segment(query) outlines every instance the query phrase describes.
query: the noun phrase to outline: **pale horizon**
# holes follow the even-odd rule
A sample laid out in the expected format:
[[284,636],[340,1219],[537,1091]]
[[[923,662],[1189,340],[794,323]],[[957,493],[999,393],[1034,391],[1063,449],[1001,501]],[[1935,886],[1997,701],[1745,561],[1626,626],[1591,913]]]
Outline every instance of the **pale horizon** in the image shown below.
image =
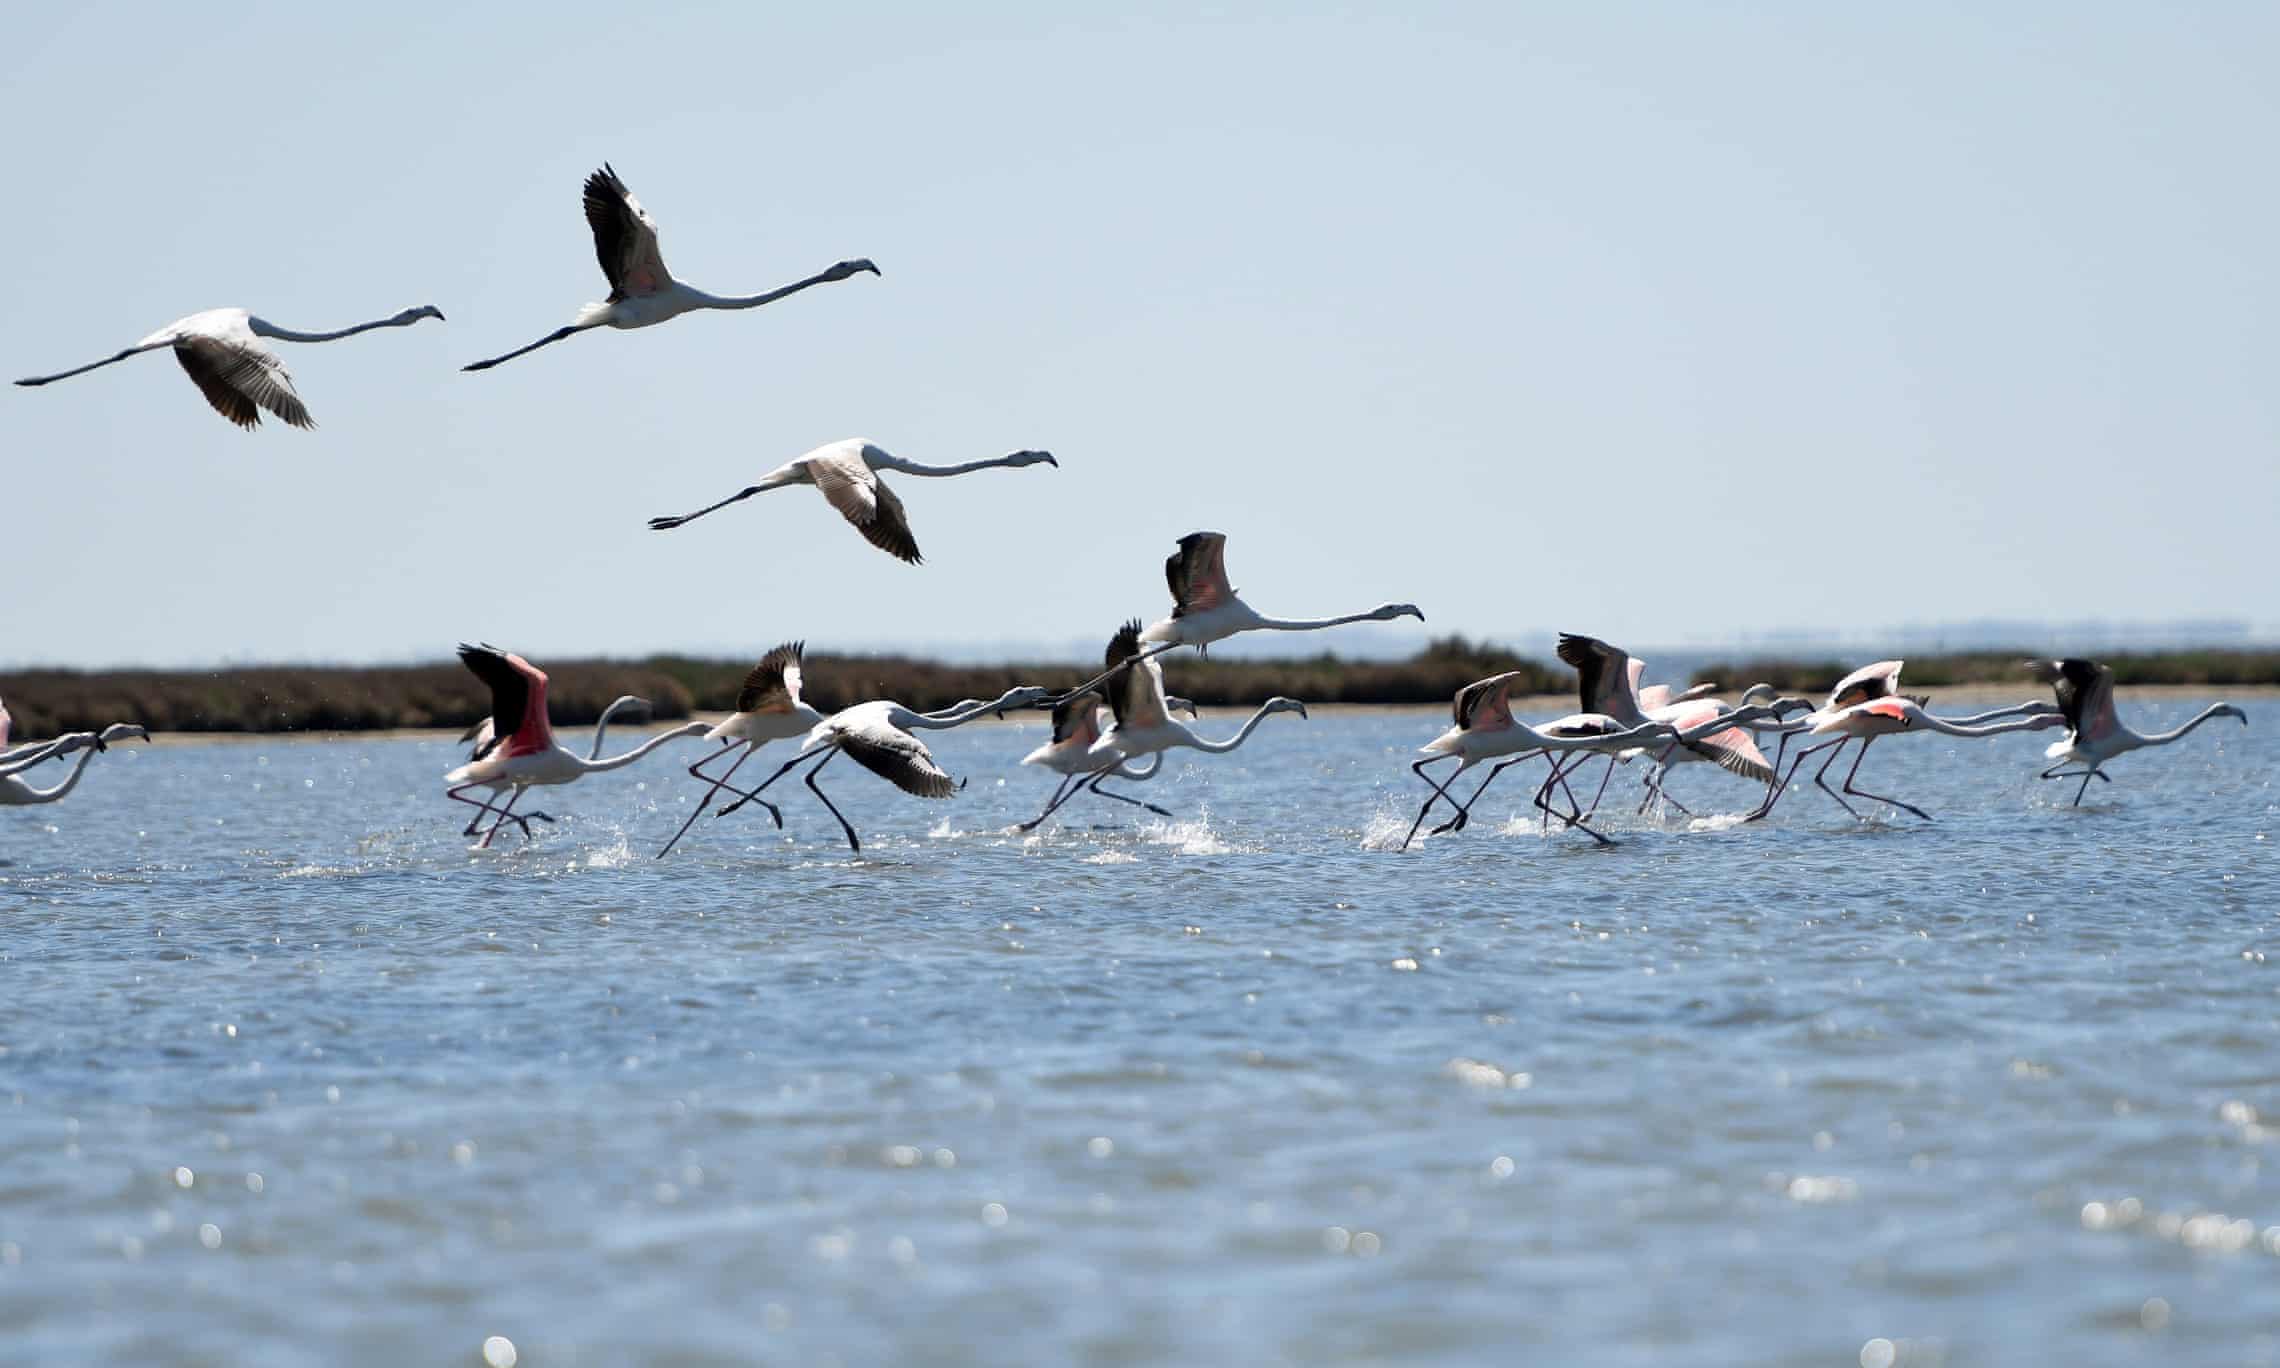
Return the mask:
[[[2280,126],[2269,72],[2280,12],[2240,5],[2169,14],[2124,7],[1522,10],[1452,3],[1392,16],[1071,16],[1054,7],[650,13],[639,27],[676,51],[750,59],[626,65],[618,10],[313,12],[287,7],[20,16],[0,102],[16,127],[58,129],[14,148],[16,284],[7,378],[87,363],[195,310],[241,305],[287,328],[326,329],[434,303],[449,320],[279,351],[320,427],[233,430],[161,354],[0,398],[17,552],[0,667],[441,660],[463,638],[546,656],[745,655],[798,636],[819,650],[937,652],[1103,640],[1123,618],[1166,612],[1161,560],[1185,531],[1224,530],[1233,580],[1262,611],[1314,615],[1413,600],[1428,621],[1261,643],[1265,654],[1362,653],[1454,633],[1549,656],[1549,624],[1651,649],[1749,653],[1752,642],[1902,640],[1926,624],[2235,624],[2245,645],[2280,640],[2268,598],[2280,476],[2273,269],[2280,191],[2259,173]],[[759,292],[859,255],[883,270],[753,311],[582,336],[475,376],[458,367],[535,339],[604,293],[577,190],[607,159],[657,219],[674,274],[715,293]],[[642,524],[714,500],[815,445],[854,434],[938,464],[1043,447],[1061,467],[897,480],[927,564],[909,568],[870,548],[807,488],[770,493],[668,534]]]

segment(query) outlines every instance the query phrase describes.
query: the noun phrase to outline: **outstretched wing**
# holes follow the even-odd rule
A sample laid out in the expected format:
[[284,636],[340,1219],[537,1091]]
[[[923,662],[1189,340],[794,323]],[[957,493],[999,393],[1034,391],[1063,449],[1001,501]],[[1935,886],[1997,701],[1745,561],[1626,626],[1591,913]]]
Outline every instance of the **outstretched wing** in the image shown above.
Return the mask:
[[809,475],[828,502],[873,545],[910,564],[921,564],[922,558],[909,527],[902,502],[855,452],[810,458],[804,463]]
[[748,674],[735,700],[734,710],[739,713],[790,713],[799,702],[804,656],[804,642],[791,642],[779,646],[768,652]]
[[[521,730],[529,710],[534,682],[542,687],[546,680],[544,674],[510,654],[488,645],[470,645],[462,643],[458,649],[459,660],[488,688],[492,698],[491,726],[493,739],[512,737]],[[473,731],[462,739],[474,739]]]
[[959,785],[936,764],[926,746],[914,736],[881,722],[878,726],[836,730],[834,738],[849,757],[911,795],[930,798],[951,798]]
[[[1585,713],[1614,715],[1629,694],[1629,657],[1625,652],[1601,640],[1578,634],[1562,633],[1557,642],[1557,656],[1579,672],[1579,703]],[[1629,698],[1629,702],[1636,706],[1636,698]]]
[[175,357],[212,406],[228,420],[250,430],[259,424],[258,408],[264,408],[292,426],[305,429],[316,426],[278,358],[259,346],[204,336],[188,336],[177,341],[172,348]]
[[1173,618],[1209,611],[1226,602],[1233,592],[1228,582],[1224,565],[1225,534],[1197,531],[1181,538],[1176,552],[1165,561],[1166,576],[1174,603]]
[[655,294],[671,281],[662,261],[655,222],[607,163],[587,178],[583,192],[584,212],[593,235],[598,262],[612,289],[608,301],[614,303],[626,297]]
[[1885,660],[1864,666],[1845,676],[1833,689],[1823,711],[1832,712],[1875,699],[1896,695],[1898,678],[1904,663],[1900,660]]
[[1080,730],[1090,730],[1097,734],[1093,721],[1095,711],[1104,701],[1099,689],[1088,689],[1065,698],[1051,711],[1052,742],[1056,744],[1063,742]]
[[2067,658],[2054,661],[2039,660],[2027,662],[2028,668],[2039,679],[2052,685],[2057,702],[2071,730],[2080,739],[2094,739],[2109,735],[2118,725],[2113,706],[2111,668],[2087,659]]
[[1496,730],[1511,726],[1514,720],[1509,707],[1509,689],[1521,674],[1514,670],[1463,686],[1454,697],[1452,714],[1455,725],[1461,729]]

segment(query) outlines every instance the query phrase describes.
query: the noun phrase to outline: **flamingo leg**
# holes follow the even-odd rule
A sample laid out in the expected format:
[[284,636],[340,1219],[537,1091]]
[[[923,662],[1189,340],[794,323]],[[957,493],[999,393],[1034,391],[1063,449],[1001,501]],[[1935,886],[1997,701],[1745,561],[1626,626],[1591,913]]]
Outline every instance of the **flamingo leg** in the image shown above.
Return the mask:
[[685,835],[697,818],[724,787],[762,805],[768,809],[778,829],[782,829],[782,818],[780,809],[753,794],[734,789],[728,782],[739,767],[758,751],[758,744],[748,741],[741,743],[742,752],[728,770],[717,778],[704,772],[703,767],[739,747],[740,743],[725,739],[722,749],[689,765],[687,769],[691,775],[709,783],[711,787],[673,837],[657,854],[656,858],[663,858]]
[[[715,818],[729,815],[748,803],[762,801],[757,795],[813,756],[816,752],[810,751],[795,756],[788,760],[756,788],[743,794],[737,802],[716,810]],[[837,748],[835,744],[830,749],[835,752]]]
[[[1789,771],[1769,786],[1767,797],[1758,809],[1750,814],[1745,820],[1753,821],[1761,819],[1770,813],[1780,797],[1784,795],[1807,759],[1824,749],[1840,748],[1851,738],[1841,737],[1835,740],[1804,748],[1792,762]],[[1778,774],[1778,762],[1775,767]]]
[[2085,773],[2084,777],[2071,806],[2079,807],[2092,777],[2104,777],[2094,768]]
[[816,776],[838,752],[838,747],[832,746],[821,760],[802,777],[805,785],[811,789],[842,826],[853,853],[859,855],[861,850],[859,839],[853,827],[815,782]]
[[[462,832],[463,836],[475,836],[481,828],[480,819],[485,814],[500,815],[504,810],[494,806],[492,800],[496,798],[498,790],[494,788],[490,799],[480,800],[462,797],[461,793],[470,788],[485,786],[478,784],[467,784],[446,792],[447,798],[474,806],[478,809]],[[535,811],[506,818],[517,823],[527,840],[531,838],[528,821],[537,820],[553,823],[556,819],[549,814]]]
[[1173,815],[1169,810],[1159,806],[1134,797],[1106,790],[1102,784],[1108,772],[1104,771],[1090,782],[1090,790],[1098,796],[1139,806],[1156,815],[1169,818]]
[[1863,740],[1859,751],[1843,785],[1845,792],[1865,798],[1899,807],[1927,821],[1933,820],[1930,815],[1921,809],[1897,799],[1875,794],[1856,788],[1853,784],[1853,780],[1869,746],[1875,738],[1871,737]]
[[[1591,805],[1579,814],[1586,819],[1594,815],[1609,785],[1617,763],[1616,755],[1604,752],[1607,766]],[[1582,758],[1566,769],[1565,774],[1571,776],[1590,763],[1592,759],[1599,758],[1600,753],[1582,752]],[[1571,788],[1569,794],[1571,805],[1576,801]],[[1561,784],[1566,785],[1564,776]]]
[[1469,823],[1469,811],[1501,771],[1516,761],[1506,760],[1494,765],[1477,787],[1471,797],[1460,804],[1456,804],[1454,799],[1449,800],[1458,807],[1455,816],[1433,829],[1428,835],[1438,835],[1453,831],[1462,831]]
[[1071,791],[1073,785],[1081,785],[1088,776],[1083,774],[1065,775],[1054,791],[1047,804],[1036,817],[1025,823],[1019,824],[1016,829],[1023,832],[1032,830],[1048,818],[1075,794]]
[[1567,827],[1581,830],[1603,846],[1613,846],[1615,842],[1586,824],[1587,813],[1577,813],[1573,791],[1569,790],[1571,813],[1558,813],[1547,800],[1555,779],[1565,789],[1565,780],[1557,774],[1555,765],[1555,775],[1537,789],[1532,800],[1534,804],[1547,814],[1545,821],[1547,829],[1550,816],[1558,816]]
[[[1836,745],[1828,748],[1831,752],[1816,772],[1814,783],[1829,793],[1851,815],[1857,819],[1861,816],[1846,800],[1838,790],[1830,787],[1825,783],[1825,774],[1841,755],[1844,744],[1852,738],[1841,738]],[[1799,759],[1800,764],[1812,751],[1801,752]],[[1861,748],[1864,752],[1868,742],[1864,741]],[[1853,770],[1857,771],[1858,761],[1857,756]]]
[[512,809],[526,790],[518,786],[511,791],[505,805],[498,810],[498,817],[484,834],[477,848],[488,849],[501,828],[510,820],[519,822],[527,842],[530,838],[527,821],[512,814]]
[[1459,766],[1450,774],[1450,782],[1467,766],[1460,756],[1428,756],[1416,762],[1411,767],[1412,771],[1433,789],[1420,810],[1400,848],[1404,851],[1413,840],[1425,817],[1435,802],[1441,800],[1455,801],[1448,793],[1444,784],[1425,772],[1425,766],[1443,758],[1459,758]]

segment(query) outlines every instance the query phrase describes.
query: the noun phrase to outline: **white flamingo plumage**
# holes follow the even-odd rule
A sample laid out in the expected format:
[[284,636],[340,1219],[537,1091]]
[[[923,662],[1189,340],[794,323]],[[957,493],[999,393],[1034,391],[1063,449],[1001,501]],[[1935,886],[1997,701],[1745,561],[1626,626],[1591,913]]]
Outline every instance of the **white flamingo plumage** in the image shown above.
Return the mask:
[[1267,716],[1287,711],[1307,716],[1305,703],[1282,696],[1267,698],[1230,738],[1217,742],[1202,737],[1172,718],[1160,666],[1140,650],[1141,623],[1132,619],[1112,639],[1107,652],[1109,682],[1104,692],[1112,713],[1112,726],[1086,749],[1087,758],[1100,773],[1143,757],[1182,747],[1219,755],[1241,746]]
[[316,426],[278,355],[262,343],[266,339],[311,343],[335,340],[378,328],[407,326],[427,318],[445,318],[435,306],[419,306],[388,317],[329,332],[307,333],[281,328],[239,307],[208,310],[179,319],[108,358],[54,374],[18,379],[17,386],[41,386],[125,360],[144,352],[168,348],[217,413],[248,431],[258,426],[263,408],[291,426],[306,429]]
[[656,223],[607,163],[587,177],[582,196],[585,216],[593,236],[598,263],[611,288],[606,302],[582,306],[573,322],[519,349],[462,367],[467,371],[480,371],[595,327],[634,329],[658,324],[692,311],[744,309],[767,304],[818,284],[843,280],[862,272],[878,274],[878,268],[867,259],[844,260],[814,275],[758,296],[717,297],[673,279],[661,259]]
[[839,513],[873,545],[907,563],[918,564],[922,560],[900,499],[876,473],[885,470],[927,478],[951,477],[991,468],[1020,468],[1040,463],[1059,466],[1049,451],[1029,450],[948,466],[932,466],[899,458],[863,438],[849,438],[819,447],[761,477],[759,482],[690,514],[649,519],[650,530],[672,530],[714,511],[772,489],[801,484],[815,486]]
[[[2092,777],[2111,782],[2101,769],[2106,762],[2136,749],[2173,743],[2215,717],[2232,717],[2247,725],[2246,713],[2228,702],[2215,703],[2178,727],[2165,732],[2140,734],[2121,724],[2114,707],[2112,667],[2083,658],[2026,661],[2027,667],[2036,677],[2052,685],[2069,734],[2046,749],[2045,758],[2057,762],[2037,777],[2046,780],[2080,775],[2082,780],[2071,806],[2079,806]],[[2081,771],[2065,770],[2067,764],[2081,764]]]
[[[721,742],[721,748],[688,766],[689,774],[711,785],[677,833],[658,853],[657,859],[669,853],[720,790],[725,787],[766,807],[780,830],[782,824],[781,810],[755,794],[733,789],[729,782],[742,764],[769,742],[803,736],[824,720],[824,715],[801,698],[804,678],[804,642],[796,641],[777,646],[765,654],[744,679],[730,715],[703,732],[704,739]],[[719,776],[706,773],[704,767],[733,752],[738,758]]]
[[[1018,825],[1017,830],[1030,831],[1087,788],[1100,796],[1142,807],[1159,816],[1172,816],[1166,808],[1101,787],[1108,777],[1138,782],[1153,778],[1161,769],[1163,752],[1150,753],[1143,766],[1120,765],[1103,770],[1090,750],[1114,724],[1114,715],[1100,690],[1087,690],[1061,699],[1052,709],[1052,737],[1020,760],[1023,766],[1041,766],[1064,776],[1037,817]],[[1166,695],[1167,711],[1186,711],[1192,719],[1198,712],[1190,700]]]

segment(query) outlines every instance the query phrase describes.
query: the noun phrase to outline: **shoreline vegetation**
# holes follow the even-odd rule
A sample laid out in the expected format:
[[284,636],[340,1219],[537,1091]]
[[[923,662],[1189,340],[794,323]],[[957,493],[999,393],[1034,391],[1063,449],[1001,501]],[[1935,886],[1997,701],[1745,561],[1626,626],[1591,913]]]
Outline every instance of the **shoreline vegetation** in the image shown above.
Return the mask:
[[[466,727],[488,712],[488,698],[478,681],[455,662],[396,667],[260,666],[206,670],[0,671],[0,691],[21,740],[133,721],[158,732],[246,733],[355,732]],[[1563,665],[1524,656],[1497,645],[1448,636],[1405,660],[1346,660],[1328,654],[1277,659],[1200,659],[1185,651],[1165,661],[1172,689],[1206,706],[1254,706],[1277,693],[1321,704],[1444,704],[1466,683],[1514,669],[1525,677],[1516,695],[1572,695],[1575,675]],[[892,655],[817,655],[807,657],[805,697],[824,712],[881,696],[927,711],[964,699],[993,697],[1018,684],[1073,685],[1097,671],[1087,663],[954,664]],[[659,721],[728,713],[751,662],[668,656],[631,660],[546,661],[551,716],[558,726],[588,725],[620,694],[648,698]],[[2119,653],[2097,657],[2113,668],[2117,685],[2280,686],[2280,650],[2207,649]],[[1762,679],[1784,691],[1817,698],[1860,662],[1815,657],[1717,662],[1694,671],[1688,682],[1716,682],[1728,695]],[[2017,685],[2039,695],[2020,664],[2032,651],[1908,655],[1905,682],[1911,689]]]

